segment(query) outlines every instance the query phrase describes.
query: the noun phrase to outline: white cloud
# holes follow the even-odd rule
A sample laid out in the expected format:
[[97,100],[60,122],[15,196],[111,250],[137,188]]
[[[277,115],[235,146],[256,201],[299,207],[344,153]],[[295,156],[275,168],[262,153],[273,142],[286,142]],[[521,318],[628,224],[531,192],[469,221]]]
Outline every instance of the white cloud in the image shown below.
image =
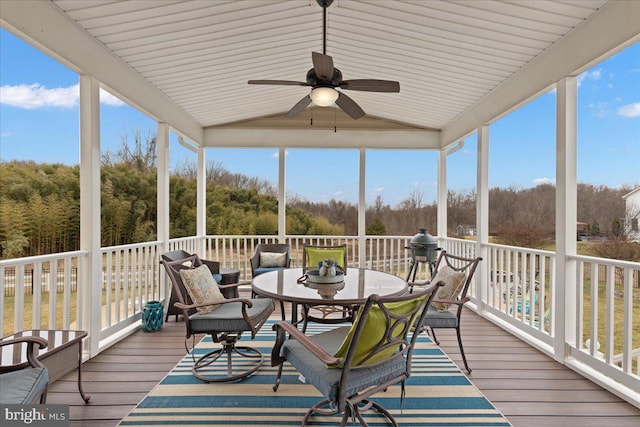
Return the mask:
[[379,193],[384,191],[385,188],[383,187],[378,187],[373,190],[375,193]]
[[26,109],[34,109],[44,107],[52,107],[71,108],[76,106],[78,101],[78,84],[64,88],[54,88],[50,89],[38,83],[35,83],[30,85],[0,86],[0,102],[15,107]]
[[601,117],[599,118],[605,117],[608,115],[609,111],[609,105],[607,101],[600,101],[602,102],[591,103],[587,106],[592,112],[596,117]]
[[617,113],[619,115],[623,117],[630,118],[640,117],[640,102],[636,103],[634,103],[625,105],[618,108]]
[[533,180],[533,182],[535,185],[539,185],[548,184],[554,185],[556,181],[555,178],[550,178],[544,177],[542,178],[537,178]]
[[595,69],[597,70],[588,71],[581,73],[577,78],[577,83],[578,87],[587,79],[595,81],[600,80],[602,76],[602,69]]
[[[77,106],[79,101],[79,84],[66,87],[50,88],[38,83],[32,84],[10,85],[0,86],[0,103],[19,108],[26,109],[34,109],[46,107],[69,108],[73,108]],[[126,104],[109,93],[101,89],[101,103],[111,106],[122,106]]]
[[109,106],[113,106],[117,107],[126,105],[125,103],[118,98],[106,91],[102,89],[100,89],[100,101],[101,103]]
[[0,134],[0,137],[9,137],[13,135],[13,132],[4,132]]

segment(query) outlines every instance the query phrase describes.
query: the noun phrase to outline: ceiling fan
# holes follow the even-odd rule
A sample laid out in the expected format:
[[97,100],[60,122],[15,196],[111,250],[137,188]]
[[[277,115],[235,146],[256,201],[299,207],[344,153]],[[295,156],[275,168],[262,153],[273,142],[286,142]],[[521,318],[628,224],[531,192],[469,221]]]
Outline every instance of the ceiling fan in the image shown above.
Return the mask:
[[300,113],[311,103],[323,107],[335,104],[353,119],[358,119],[366,115],[361,107],[351,98],[335,89],[377,92],[400,92],[399,82],[386,80],[368,79],[343,80],[341,71],[334,66],[332,57],[326,54],[327,8],[332,4],[333,0],[315,0],[323,9],[323,53],[312,52],[313,68],[308,71],[306,77],[306,82],[302,82],[283,80],[249,80],[247,84],[308,86],[313,88],[310,93],[293,106],[286,115],[287,119],[294,117]]

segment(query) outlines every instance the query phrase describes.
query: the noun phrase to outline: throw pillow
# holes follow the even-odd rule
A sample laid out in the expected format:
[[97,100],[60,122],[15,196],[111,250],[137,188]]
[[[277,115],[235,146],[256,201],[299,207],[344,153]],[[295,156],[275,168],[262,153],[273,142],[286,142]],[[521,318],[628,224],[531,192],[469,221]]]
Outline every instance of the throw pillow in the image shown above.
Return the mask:
[[[180,270],[180,275],[187,291],[189,294],[194,304],[222,302],[225,299],[220,290],[208,267],[204,264],[196,268]],[[196,308],[200,313],[205,314],[215,309],[219,305],[212,305]]]
[[[383,338],[387,328],[386,317],[383,311],[377,304],[371,307],[354,353],[353,365],[358,365],[362,360],[368,356],[373,349]],[[422,303],[426,296],[421,297],[399,302],[386,304],[385,307],[392,313],[398,315],[403,315],[409,313]],[[357,316],[342,343],[333,357],[342,358],[346,357],[350,345],[357,326],[361,319],[360,312]],[[395,346],[391,346],[375,354],[375,355],[361,364],[368,365],[385,359],[389,357],[399,349]],[[404,334],[404,328],[396,326],[392,332],[394,338]],[[330,368],[341,368],[342,364],[327,366]],[[413,325],[415,317],[418,313],[416,312],[408,325]]]
[[282,267],[286,267],[286,261],[287,253],[260,252],[260,259],[259,266],[265,268]]
[[449,307],[450,304],[436,301],[439,300],[454,300],[460,291],[464,283],[465,275],[462,271],[456,271],[452,268],[448,266],[445,266],[438,271],[431,281],[431,283],[436,283],[440,281],[444,281],[444,286],[440,287],[437,292],[431,305],[439,311],[446,311]]

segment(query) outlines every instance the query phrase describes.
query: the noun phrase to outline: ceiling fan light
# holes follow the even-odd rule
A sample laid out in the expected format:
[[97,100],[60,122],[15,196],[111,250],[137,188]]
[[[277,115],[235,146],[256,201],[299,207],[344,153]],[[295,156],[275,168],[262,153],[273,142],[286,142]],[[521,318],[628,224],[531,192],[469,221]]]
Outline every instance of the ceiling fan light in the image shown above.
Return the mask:
[[338,98],[339,94],[335,89],[328,87],[319,87],[312,90],[310,94],[310,97],[314,105],[321,107],[325,107],[333,105]]

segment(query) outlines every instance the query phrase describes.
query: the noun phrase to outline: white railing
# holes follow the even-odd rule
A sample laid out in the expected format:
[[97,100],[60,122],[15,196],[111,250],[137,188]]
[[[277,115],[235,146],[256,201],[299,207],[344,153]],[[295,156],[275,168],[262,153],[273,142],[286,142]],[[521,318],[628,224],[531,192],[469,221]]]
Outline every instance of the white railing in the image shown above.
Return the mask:
[[[627,395],[632,394],[630,401],[639,403],[640,394],[628,391],[640,389],[640,263],[583,256],[567,257],[567,261],[574,270],[576,281],[575,318],[572,323],[563,326],[576,329],[567,333],[567,337],[576,336],[574,342],[558,342],[564,339],[555,335],[555,322],[560,321],[553,318],[556,301],[556,256],[555,252],[485,243],[482,247],[484,277],[476,277],[477,286],[472,287],[470,308],[475,309],[481,315],[511,331],[518,331],[517,335],[564,363],[615,391],[620,393],[619,383],[627,389],[621,392]],[[469,257],[474,255],[477,248],[477,242],[446,238],[441,240],[441,246],[449,252]],[[569,352],[562,358],[555,354],[555,349],[567,346]]]
[[[480,314],[512,331],[529,342],[546,344],[543,350],[556,359],[555,348],[569,348],[562,363],[571,364],[577,361],[633,390],[640,388],[640,339],[638,334],[640,314],[640,263],[580,256],[568,257],[567,262],[575,268],[577,309],[574,323],[576,342],[558,343],[554,330],[554,306],[556,302],[556,254],[552,252],[493,244],[480,245],[484,258],[470,291],[471,300],[470,307]],[[204,247],[204,258],[220,261],[223,267],[240,268],[242,280],[251,279],[249,261],[258,243],[276,243],[277,236],[207,236],[172,239],[167,246],[154,242],[105,248],[101,249],[102,261],[101,306],[102,314],[99,341],[106,340],[140,321],[142,309],[148,300],[165,300],[167,293],[165,275],[159,264],[159,256],[163,247],[199,253]],[[0,261],[0,325],[4,335],[28,328],[80,328],[89,330],[88,319],[82,319],[82,287],[78,279],[88,267],[88,253],[81,251]],[[348,244],[349,267],[362,265],[406,278],[412,262],[409,236],[368,236],[362,240],[355,236],[287,236],[284,241],[291,246],[293,267],[300,265],[303,243],[328,245]],[[438,244],[450,253],[473,258],[479,246],[473,241],[441,237]],[[420,262],[417,280],[428,278],[427,266]]]
[[538,331],[544,335],[535,335],[547,344],[551,345],[552,312],[555,283],[555,253],[547,251],[493,244],[487,244],[487,258],[488,274],[485,280],[488,285],[486,304],[501,315],[507,316],[510,321],[515,321],[521,326],[525,325]]
[[164,301],[166,294],[165,281],[160,279],[161,274],[159,262],[159,242],[147,242],[138,244],[101,248],[103,264],[102,271],[102,288],[101,307],[102,311],[101,340],[107,339],[113,334],[125,328],[134,322],[140,319],[143,308],[148,301],[157,300]]
[[[302,249],[304,244],[327,245],[337,245],[346,244],[348,249],[348,267],[356,267],[362,265],[369,268],[394,274],[404,278],[408,272],[411,264],[411,251],[407,248],[412,237],[404,236],[367,236],[365,240],[365,258],[364,263],[360,262],[359,249],[360,239],[356,236],[325,236],[299,235],[285,237],[284,242],[290,245],[291,249],[292,267],[300,266],[302,262]],[[257,236],[245,235],[243,236],[207,236],[205,242],[205,258],[219,261],[223,267],[239,268],[241,272],[240,279],[248,281],[251,277],[250,258],[255,252],[256,246],[261,243],[278,243],[278,238],[274,236]],[[416,280],[425,280],[429,277],[427,267],[420,262],[416,271]],[[184,249],[190,252],[198,252],[194,250],[190,250],[178,245],[171,245],[172,250],[179,249]],[[197,247],[198,242],[191,242],[193,247]]]
[[0,331],[4,337],[20,330],[33,329],[69,329],[75,327],[81,328],[83,324],[81,317],[79,294],[77,290],[77,274],[85,268],[88,254],[84,250],[64,253],[14,259],[0,261]]
[[575,263],[577,283],[576,292],[576,307],[575,331],[576,343],[568,342],[571,356],[580,362],[630,387],[639,388],[640,369],[638,365],[640,355],[640,263],[583,256],[568,257],[568,260]]

